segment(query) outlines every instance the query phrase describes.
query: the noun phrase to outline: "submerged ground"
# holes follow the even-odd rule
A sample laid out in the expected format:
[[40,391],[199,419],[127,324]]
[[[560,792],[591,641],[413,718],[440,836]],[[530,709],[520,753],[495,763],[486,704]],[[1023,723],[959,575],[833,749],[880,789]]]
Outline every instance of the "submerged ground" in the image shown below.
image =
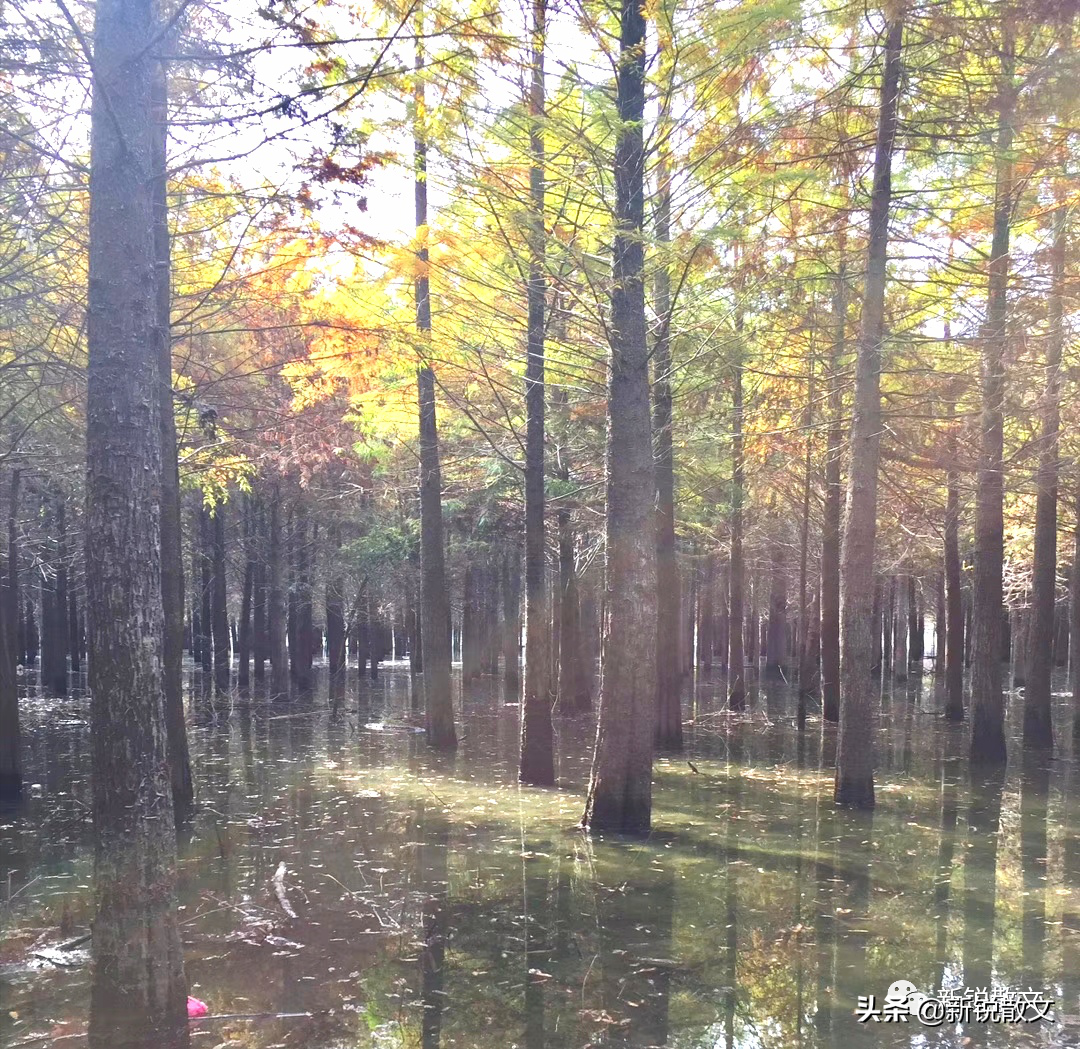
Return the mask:
[[[646,841],[588,839],[578,832],[593,732],[588,718],[557,724],[559,790],[524,789],[516,783],[518,708],[504,705],[497,681],[484,681],[461,697],[461,744],[454,759],[433,755],[413,727],[409,673],[391,666],[376,683],[356,679],[283,704],[256,693],[214,698],[193,681],[191,741],[200,808],[181,840],[180,892],[189,981],[214,1016],[193,1023],[194,1046],[580,1049],[585,1046],[770,1047],[1080,1045],[1080,766],[1071,758],[1012,764],[1003,782],[972,783],[963,758],[962,733],[939,720],[932,678],[886,692],[878,738],[878,808],[872,818],[835,811],[830,803],[833,732],[812,721],[802,738],[793,726],[794,698],[782,683],[761,692],[745,718],[722,713],[723,681],[701,677],[692,689],[687,755],[657,760],[653,835]],[[0,1046],[81,1045],[91,980],[84,966],[59,966],[31,952],[89,927],[91,858],[86,701],[25,703],[28,800],[0,817]],[[855,1020],[856,1000],[904,978],[921,990],[984,985],[1041,990],[1056,1001],[1053,1022],[942,1027]]]

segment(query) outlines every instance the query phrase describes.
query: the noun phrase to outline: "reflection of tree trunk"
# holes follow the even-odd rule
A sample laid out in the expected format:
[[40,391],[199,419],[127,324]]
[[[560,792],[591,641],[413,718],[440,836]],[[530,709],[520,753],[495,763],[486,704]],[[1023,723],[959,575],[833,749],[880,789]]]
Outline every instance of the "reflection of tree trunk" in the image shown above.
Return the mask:
[[1036,752],[1024,756],[1021,792],[1021,860],[1023,879],[1022,952],[1023,986],[1038,989],[1045,988],[1044,967],[1044,941],[1046,930],[1047,828],[1047,814],[1050,768],[1044,757]]
[[871,869],[872,830],[865,816],[842,814],[833,857],[834,869],[843,886],[837,929],[835,1002],[838,1008],[833,1018],[833,1031],[836,1046],[843,1048],[869,1044],[874,1032],[867,1024],[856,1021],[854,1011],[859,995],[869,993],[866,988],[868,927],[872,894]]
[[1070,764],[1065,799],[1064,837],[1062,871],[1063,887],[1066,891],[1062,913],[1061,964],[1063,999],[1061,1009],[1062,1013],[1075,1015],[1080,1001],[1080,764],[1074,761]]
[[[817,820],[815,843],[815,879],[816,885],[814,931],[817,959],[815,1029],[821,1044],[830,1044],[835,1006],[836,957],[836,906],[833,895],[836,874],[833,863],[835,852],[835,808],[819,797],[816,804]],[[823,752],[819,770],[824,771],[832,765]]]
[[668,1042],[673,920],[675,904],[675,879],[669,867],[650,866],[648,856],[642,855],[627,856],[616,885],[598,885],[597,909],[601,940],[601,989],[603,1009],[616,1021],[608,1027],[607,1044],[643,1049],[666,1046]]
[[159,494],[161,462],[158,343],[164,337],[155,310],[153,194],[146,168],[154,150],[151,80],[158,29],[150,0],[103,0],[96,7],[91,125],[93,154],[90,178],[87,416],[86,571],[90,658],[95,905],[92,946],[94,959],[88,1038],[92,1049],[188,1045],[182,950],[175,910],[176,848],[160,657],[164,628],[160,573]]
[[545,921],[545,912],[547,908],[547,879],[536,873],[535,864],[525,878],[525,1002],[525,1022],[524,1043],[525,1049],[545,1049],[544,983],[548,977],[544,973],[551,965],[551,951]]
[[964,863],[964,902],[963,967],[964,985],[968,987],[991,987],[992,960],[996,891],[997,847],[1004,773],[996,770],[987,776],[974,775],[971,785],[968,819],[967,844]]
[[951,880],[957,828],[957,800],[960,752],[960,740],[955,732],[948,732],[945,736],[945,752],[943,756],[941,780],[941,808],[937,873],[934,894],[934,917],[937,929],[936,958],[939,967],[934,989],[939,990],[943,987],[947,958]]
[[734,725],[728,741],[728,776],[729,800],[725,842],[725,913],[726,933],[724,958],[725,986],[723,1005],[725,1036],[725,1049],[735,1049],[734,1019],[738,995],[738,950],[737,917],[739,841],[739,823],[741,802],[743,747],[740,726]]
[[420,955],[422,1016],[421,1032],[421,1049],[438,1049],[441,1040],[442,1016],[445,996],[444,987],[445,946],[448,934],[447,921],[449,825],[439,816],[426,822],[422,803],[418,808],[417,822],[422,844],[418,846],[418,870],[420,886],[426,895],[422,907],[422,927],[423,947]]

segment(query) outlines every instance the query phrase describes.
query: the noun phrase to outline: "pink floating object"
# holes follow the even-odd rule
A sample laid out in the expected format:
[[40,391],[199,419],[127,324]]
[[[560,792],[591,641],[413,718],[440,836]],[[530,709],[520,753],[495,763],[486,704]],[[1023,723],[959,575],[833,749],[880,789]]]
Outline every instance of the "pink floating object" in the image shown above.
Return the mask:
[[187,999],[187,1014],[189,1018],[197,1018],[207,1016],[209,1012],[207,1004],[199,999],[189,996]]

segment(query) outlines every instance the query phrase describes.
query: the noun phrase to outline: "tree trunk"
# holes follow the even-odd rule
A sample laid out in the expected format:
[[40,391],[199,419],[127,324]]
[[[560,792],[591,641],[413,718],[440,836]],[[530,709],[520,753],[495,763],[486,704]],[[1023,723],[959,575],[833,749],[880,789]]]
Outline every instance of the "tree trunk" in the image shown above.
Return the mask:
[[155,308],[153,192],[151,182],[155,137],[151,95],[152,53],[159,33],[151,0],[99,0],[95,20],[91,140],[88,347],[86,572],[89,628],[96,911],[92,943],[94,965],[88,1038],[91,1048],[187,1046],[186,987],[175,903],[176,844],[167,748],[161,656],[163,637],[159,516],[161,466],[159,342],[167,337]]
[[271,690],[275,697],[286,695],[289,687],[289,657],[286,635],[286,603],[283,582],[283,540],[280,510],[280,490],[275,486],[270,506],[267,611],[269,648],[268,655],[271,665]]
[[[782,676],[786,660],[787,644],[787,570],[785,546],[777,535],[772,542],[770,553],[770,576],[769,607],[766,638],[766,671]],[[778,526],[779,522],[773,521],[774,527]]]
[[521,584],[520,551],[515,548],[504,556],[502,567],[502,582],[504,615],[502,632],[504,697],[507,702],[518,702],[521,690],[520,655],[521,617],[520,612]]
[[265,664],[269,657],[268,614],[268,589],[267,566],[268,544],[266,530],[266,515],[261,497],[255,504],[253,527],[255,569],[253,589],[252,626],[252,645],[254,664],[254,678],[257,683],[265,679]]
[[182,681],[185,590],[177,432],[174,412],[171,325],[171,242],[168,217],[167,170],[168,115],[167,110],[168,81],[165,65],[159,61],[154,66],[151,87],[154,125],[153,200],[156,319],[163,335],[158,341],[158,403],[161,455],[160,535],[161,545],[161,584],[164,624],[162,663],[168,757],[176,815],[179,820],[192,807],[194,792],[183,704]]
[[18,556],[16,534],[16,525],[20,471],[15,469],[12,474],[8,515],[7,572],[0,572],[0,704],[0,801],[14,800],[22,794],[21,736],[18,697],[17,665],[20,657],[17,652],[21,611],[18,593]]
[[[453,749],[457,745],[451,689],[451,647],[449,613],[449,596],[446,578],[442,508],[441,462],[436,414],[435,375],[426,356],[431,337],[431,304],[428,272],[429,253],[426,240],[417,251],[420,271],[415,281],[416,326],[422,346],[417,376],[420,457],[419,474],[421,553],[421,615],[427,744],[440,749]],[[415,228],[426,231],[428,223],[427,150],[422,72],[424,61],[418,34],[416,60],[417,83],[414,102]]]
[[1074,743],[1080,740],[1080,483],[1077,483],[1074,499],[1074,517],[1073,556],[1070,586],[1070,672],[1073,702],[1073,724],[1072,728]]
[[955,398],[950,397],[947,406],[949,428],[947,441],[948,469],[946,477],[947,490],[944,535],[945,588],[946,593],[945,702],[945,718],[951,721],[960,721],[964,719],[963,676],[965,663],[964,616],[961,563],[959,545],[959,475],[956,462],[958,452],[954,421]]
[[213,659],[215,688],[223,691],[229,689],[231,672],[230,636],[227,605],[225,514],[224,503],[219,502],[215,507],[213,515],[211,606],[211,623],[214,653]]
[[330,555],[335,561],[327,576],[325,598],[328,669],[331,675],[336,675],[345,669],[346,661],[344,599],[344,584],[336,565],[336,560],[341,545],[340,528],[336,526],[332,530]]
[[313,688],[313,659],[316,643],[313,621],[313,594],[312,575],[317,530],[309,531],[307,525],[307,509],[301,505],[296,512],[297,618],[297,671],[295,677],[298,687],[305,691]]
[[623,0],[621,7],[620,60],[617,73],[618,129],[615,150],[615,229],[611,312],[607,452],[607,492],[608,624],[603,652],[603,683],[593,766],[583,823],[589,830],[646,833],[651,821],[652,746],[655,729],[656,679],[656,545],[653,506],[655,479],[650,420],[650,400],[643,275],[645,44],[645,18],[637,0]]
[[212,614],[213,544],[212,527],[209,511],[200,497],[199,513],[198,554],[200,587],[199,591],[201,635],[200,661],[204,674],[209,674],[213,668],[213,618]]
[[[821,570],[821,618],[820,627],[821,649],[821,683],[823,719],[834,723],[839,720],[840,702],[840,561],[843,488],[842,479],[843,427],[843,362],[846,351],[847,282],[843,239],[840,241],[841,256],[837,272],[832,306],[835,330],[829,362],[829,383],[828,404],[829,416],[825,468],[825,496],[822,531]],[[839,236],[844,237],[842,227]]]
[[238,687],[247,688],[250,681],[250,669],[252,650],[252,606],[255,582],[256,562],[256,528],[255,523],[256,509],[250,496],[244,496],[243,536],[244,572],[242,583],[240,614],[237,633]]
[[855,383],[850,463],[841,564],[841,708],[835,787],[836,803],[871,809],[874,805],[873,762],[873,723],[871,673],[874,647],[871,632],[881,420],[880,387],[889,214],[891,199],[891,161],[896,132],[903,28],[902,13],[888,23],[886,38],[870,210],[867,264]]
[[[657,577],[657,653],[656,746],[668,750],[681,750],[683,743],[678,641],[680,598],[675,538],[674,461],[672,430],[671,288],[667,254],[670,237],[671,196],[670,169],[666,147],[661,147],[657,171],[658,189],[655,228],[659,260],[654,277],[654,309],[659,325],[653,345],[654,371],[653,398],[653,422],[655,438]],[[666,107],[658,124],[663,136],[668,125]]]
[[[998,103],[999,111],[996,151],[995,195],[986,322],[982,335],[982,406],[976,496],[974,606],[972,630],[971,717],[970,760],[977,764],[1002,764],[1007,760],[1000,656],[1002,635],[1004,541],[1003,502],[1004,470],[1004,434],[1003,411],[1005,380],[1004,352],[1006,336],[1010,222],[1012,206],[1012,144],[1014,44],[1010,14],[1002,15],[1001,66]],[[1025,738],[1033,742],[1035,737],[1025,731]]]
[[1046,379],[1038,470],[1031,613],[1028,655],[1028,675],[1024,701],[1023,742],[1026,747],[1052,748],[1051,694],[1056,603],[1058,466],[1060,431],[1061,361],[1064,336],[1064,291],[1066,235],[1066,207],[1059,205],[1055,218],[1055,230],[1051,253],[1052,271],[1049,303],[1049,329],[1046,341]]
[[907,578],[908,595],[908,658],[909,662],[919,664],[919,676],[921,676],[921,664],[924,657],[924,635],[925,629],[923,612],[919,600],[919,593],[918,582],[913,574],[909,574]]
[[743,344],[740,329],[735,344],[736,357],[732,377],[732,492],[730,526],[729,583],[728,609],[729,623],[729,641],[728,664],[729,680],[728,703],[732,711],[744,711],[746,704],[746,658],[744,648],[745,571],[743,542],[744,458]]
[[545,572],[544,514],[545,510],[545,333],[546,313],[545,224],[546,162],[543,123],[545,112],[544,54],[546,31],[546,0],[532,0],[531,51],[531,79],[528,96],[530,169],[529,264],[527,284],[527,354],[525,384],[526,410],[525,532],[526,628],[524,697],[521,722],[520,781],[538,785],[551,785],[555,782],[550,693]]

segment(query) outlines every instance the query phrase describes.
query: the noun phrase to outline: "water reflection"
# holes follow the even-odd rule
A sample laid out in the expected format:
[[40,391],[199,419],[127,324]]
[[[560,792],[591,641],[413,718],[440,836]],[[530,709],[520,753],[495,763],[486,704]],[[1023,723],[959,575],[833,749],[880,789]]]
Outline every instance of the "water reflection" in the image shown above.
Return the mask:
[[[576,831],[593,730],[589,717],[558,720],[560,790],[524,790],[516,781],[519,709],[505,706],[500,679],[484,678],[466,696],[458,758],[437,758],[423,745],[408,672],[385,665],[375,683],[352,669],[311,693],[276,700],[265,684],[231,696],[194,686],[189,696],[199,810],[179,832],[181,928],[191,992],[231,1018],[192,1025],[196,1045],[478,1049],[607,1046],[750,1049],[960,1045],[966,1036],[990,1047],[1076,1043],[1074,1028],[985,1027],[934,1031],[912,1024],[858,1023],[856,1000],[906,978],[920,987],[1046,987],[1068,1017],[1080,1011],[1080,775],[1072,759],[1011,766],[1007,776],[968,778],[962,733],[931,715],[936,699],[915,680],[891,686],[879,732],[879,807],[872,820],[832,808],[834,730],[811,719],[802,738],[795,730],[795,696],[774,682],[740,719],[723,713],[723,677],[703,677],[695,694],[688,755],[657,762],[655,832],[646,842],[584,838]],[[3,1024],[0,1045],[85,1031],[92,988],[87,972],[34,961],[35,944],[86,929],[91,912],[86,727],[75,698],[66,705],[27,704],[29,782],[42,785],[0,823]]]

